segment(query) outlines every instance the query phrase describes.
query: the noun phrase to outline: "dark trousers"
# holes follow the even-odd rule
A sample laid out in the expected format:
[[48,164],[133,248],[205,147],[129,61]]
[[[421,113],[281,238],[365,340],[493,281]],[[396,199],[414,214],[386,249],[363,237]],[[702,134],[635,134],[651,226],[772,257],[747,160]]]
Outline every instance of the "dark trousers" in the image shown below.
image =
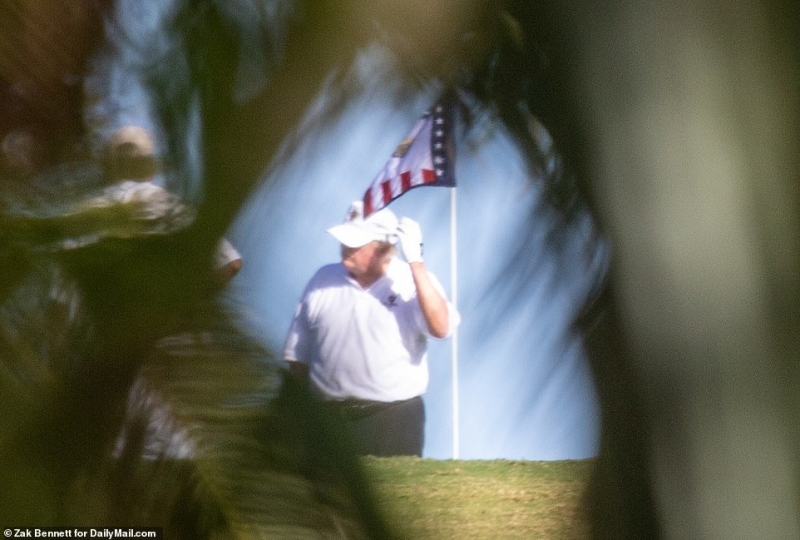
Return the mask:
[[417,397],[409,400],[387,403],[350,400],[339,402],[329,402],[335,414],[344,421],[353,438],[359,454],[383,457],[408,455],[421,457],[424,440],[425,411],[422,397]]

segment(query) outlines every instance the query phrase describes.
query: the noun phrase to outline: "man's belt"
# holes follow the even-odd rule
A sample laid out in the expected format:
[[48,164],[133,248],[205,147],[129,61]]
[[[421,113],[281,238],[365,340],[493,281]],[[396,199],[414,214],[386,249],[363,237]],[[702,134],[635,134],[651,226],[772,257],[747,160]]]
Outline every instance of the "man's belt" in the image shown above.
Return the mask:
[[412,401],[422,399],[419,397],[415,397],[410,399],[390,402],[375,401],[352,398],[348,398],[341,400],[330,400],[325,402],[328,407],[337,415],[346,420],[356,420],[370,416],[385,411],[394,407],[410,403]]

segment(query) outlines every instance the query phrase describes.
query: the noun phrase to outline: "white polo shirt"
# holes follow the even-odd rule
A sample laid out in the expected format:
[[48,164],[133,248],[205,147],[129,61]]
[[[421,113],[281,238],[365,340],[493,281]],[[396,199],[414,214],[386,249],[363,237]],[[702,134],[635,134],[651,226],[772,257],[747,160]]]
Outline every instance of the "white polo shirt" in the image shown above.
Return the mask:
[[[416,296],[416,289],[409,265],[395,258],[389,264],[386,274],[365,290],[351,277],[341,263],[324,266],[311,279],[296,310],[284,349],[284,359],[292,361],[307,363],[312,386],[324,397],[333,399],[354,398],[387,402],[409,399],[423,394],[428,386],[427,341],[430,336]],[[459,323],[459,315],[448,301],[450,330]],[[443,297],[444,291],[437,279],[431,274],[434,285]]]

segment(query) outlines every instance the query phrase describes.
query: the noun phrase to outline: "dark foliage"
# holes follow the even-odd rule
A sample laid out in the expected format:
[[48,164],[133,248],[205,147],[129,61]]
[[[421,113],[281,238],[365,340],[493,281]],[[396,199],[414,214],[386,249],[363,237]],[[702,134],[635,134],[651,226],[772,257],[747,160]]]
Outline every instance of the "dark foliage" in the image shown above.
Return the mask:
[[[303,392],[287,383],[271,355],[246,338],[215,301],[216,289],[207,269],[213,248],[256,182],[292,145],[310,103],[326,82],[340,93],[338,105],[355,89],[339,84],[356,51],[377,38],[399,55],[410,81],[458,89],[480,103],[470,114],[497,114],[527,158],[532,177],[546,182],[549,207],[565,223],[589,209],[615,243],[612,274],[575,325],[584,333],[602,401],[603,439],[590,503],[595,538],[730,537],[755,531],[765,539],[793,530],[788,517],[796,507],[798,429],[796,424],[798,333],[797,165],[798,9],[789,2],[687,2],[665,7],[626,2],[599,7],[587,2],[472,2],[449,11],[443,2],[282,2],[186,0],[164,30],[171,44],[166,55],[140,67],[167,136],[166,165],[174,192],[190,192],[190,112],[199,105],[202,172],[197,218],[186,228],[101,239],[70,250],[57,243],[75,231],[119,215],[54,215],[52,208],[69,199],[87,159],[78,88],[87,55],[99,46],[100,22],[114,13],[110,2],[5,0],[0,5],[0,119],[4,148],[2,232],[0,236],[0,459],[0,515],[14,525],[161,523],[176,537],[387,537],[347,443]],[[255,29],[264,60],[252,85],[242,91],[238,77],[252,52],[245,29]],[[513,287],[528,277],[524,240],[507,273]],[[735,442],[757,440],[764,443],[752,470]],[[769,508],[759,505],[769,492],[764,471],[774,471],[783,489]],[[766,528],[752,524],[760,510],[778,509]],[[554,146],[543,145],[536,126],[545,126]],[[21,129],[29,138],[5,139]]]

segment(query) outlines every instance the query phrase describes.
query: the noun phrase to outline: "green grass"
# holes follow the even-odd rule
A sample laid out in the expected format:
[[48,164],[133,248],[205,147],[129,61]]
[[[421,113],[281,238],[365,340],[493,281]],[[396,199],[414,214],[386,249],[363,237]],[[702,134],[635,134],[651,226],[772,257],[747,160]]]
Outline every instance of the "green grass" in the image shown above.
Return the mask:
[[364,460],[388,520],[402,538],[412,540],[445,539],[471,540],[488,539],[496,540],[537,539],[581,540],[587,538],[586,522],[582,508],[583,492],[593,464],[592,460],[547,462],[503,461],[474,461],[432,460],[412,458],[370,458]]

